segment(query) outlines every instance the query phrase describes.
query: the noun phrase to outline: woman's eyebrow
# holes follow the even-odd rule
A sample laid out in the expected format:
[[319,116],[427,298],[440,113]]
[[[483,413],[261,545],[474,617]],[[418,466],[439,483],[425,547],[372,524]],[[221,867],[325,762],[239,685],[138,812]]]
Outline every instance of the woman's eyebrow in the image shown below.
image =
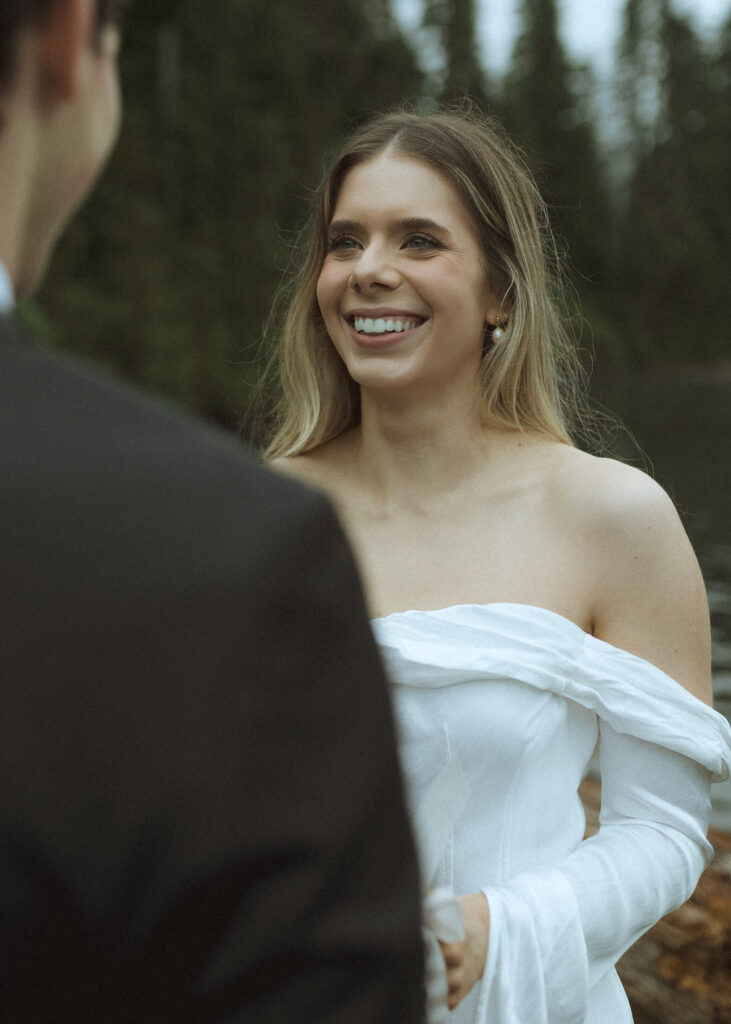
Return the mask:
[[443,225],[429,218],[423,217],[414,217],[397,220],[395,224],[397,227],[408,230],[420,230],[435,231],[444,234],[449,235],[448,229]]
[[342,219],[340,220],[332,221],[328,227],[328,231],[351,232],[363,231],[363,226],[360,222],[353,220]]
[[[419,230],[436,231],[446,235],[450,234],[446,227],[428,217],[412,217],[398,219],[392,222],[392,226],[401,230]],[[348,219],[342,219],[330,222],[328,230],[346,232],[350,231],[355,232],[364,231],[364,225],[359,221]]]

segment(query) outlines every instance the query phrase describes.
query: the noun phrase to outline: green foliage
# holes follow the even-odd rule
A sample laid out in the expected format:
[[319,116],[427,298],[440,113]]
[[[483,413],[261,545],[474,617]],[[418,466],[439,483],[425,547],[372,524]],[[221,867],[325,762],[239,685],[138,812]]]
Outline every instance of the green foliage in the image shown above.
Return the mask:
[[[630,75],[638,49],[654,47],[657,79],[657,102],[637,148],[637,159],[628,183],[619,239],[619,256],[615,272],[615,293],[622,298],[625,320],[622,330],[634,361],[708,361],[728,356],[729,302],[726,265],[731,237],[731,201],[728,188],[730,165],[728,120],[729,102],[729,48],[731,28],[728,22],[716,54],[704,46],[688,20],[678,15],[668,3],[656,0],[651,18],[645,20],[645,33],[652,29],[653,36],[635,43],[624,72]],[[636,125],[641,120],[636,107],[629,112]],[[633,25],[633,34],[643,26]]]
[[503,116],[507,129],[525,150],[552,213],[553,228],[564,245],[576,278],[577,289],[593,306],[600,302],[597,291],[605,283],[610,229],[608,187],[602,166],[593,114],[585,99],[595,85],[589,69],[575,66],[568,58],[558,31],[558,13],[556,0],[522,0],[522,27],[516,42],[511,65],[505,81],[502,104]]
[[478,102],[486,103],[485,73],[477,54],[475,0],[426,0],[424,24],[438,28],[441,37],[444,53],[444,79],[441,91],[441,100],[448,102],[468,97]]

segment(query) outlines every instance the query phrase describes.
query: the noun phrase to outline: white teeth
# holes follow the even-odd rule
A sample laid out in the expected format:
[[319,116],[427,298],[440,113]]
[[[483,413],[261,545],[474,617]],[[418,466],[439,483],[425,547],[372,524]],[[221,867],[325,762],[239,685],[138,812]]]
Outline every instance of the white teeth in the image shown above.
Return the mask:
[[376,319],[359,317],[355,317],[353,321],[356,332],[367,334],[380,334],[405,331],[413,329],[417,326],[417,321],[408,320],[377,318]]

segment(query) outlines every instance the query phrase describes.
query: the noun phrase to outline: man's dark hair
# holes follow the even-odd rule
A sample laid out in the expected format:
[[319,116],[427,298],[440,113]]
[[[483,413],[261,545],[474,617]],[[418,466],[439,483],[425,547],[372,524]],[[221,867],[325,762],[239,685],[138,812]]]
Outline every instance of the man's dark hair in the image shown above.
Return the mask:
[[[17,34],[22,26],[42,16],[57,0],[0,0],[0,91],[8,86],[12,78],[14,49]],[[97,27],[101,28],[110,23],[117,23],[127,0],[96,0],[97,16]]]

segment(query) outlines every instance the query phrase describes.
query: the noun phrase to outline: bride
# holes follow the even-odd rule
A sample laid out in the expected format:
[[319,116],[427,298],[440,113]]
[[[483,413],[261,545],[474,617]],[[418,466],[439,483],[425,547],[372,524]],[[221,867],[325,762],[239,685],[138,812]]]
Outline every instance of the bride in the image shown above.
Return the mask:
[[[517,155],[495,126],[468,115],[396,113],[382,116],[355,133],[334,162],[315,203],[302,266],[289,294],[277,354],[278,409],[265,455],[273,464],[326,491],[337,507],[357,553],[377,636],[391,676],[405,776],[415,805],[445,765],[457,762],[469,793],[427,886],[452,886],[461,897],[465,941],[443,944],[454,1021],[484,1024],[619,1024],[633,1019],[613,965],[642,932],[689,897],[712,852],[706,838],[710,780],[726,775],[731,761],[731,730],[711,708],[709,623],[704,587],[695,557],[670,500],[650,478],[634,469],[574,447],[575,374],[557,303],[554,256],[543,203]],[[601,829],[584,841],[584,817],[577,790],[598,742],[602,784]]]

